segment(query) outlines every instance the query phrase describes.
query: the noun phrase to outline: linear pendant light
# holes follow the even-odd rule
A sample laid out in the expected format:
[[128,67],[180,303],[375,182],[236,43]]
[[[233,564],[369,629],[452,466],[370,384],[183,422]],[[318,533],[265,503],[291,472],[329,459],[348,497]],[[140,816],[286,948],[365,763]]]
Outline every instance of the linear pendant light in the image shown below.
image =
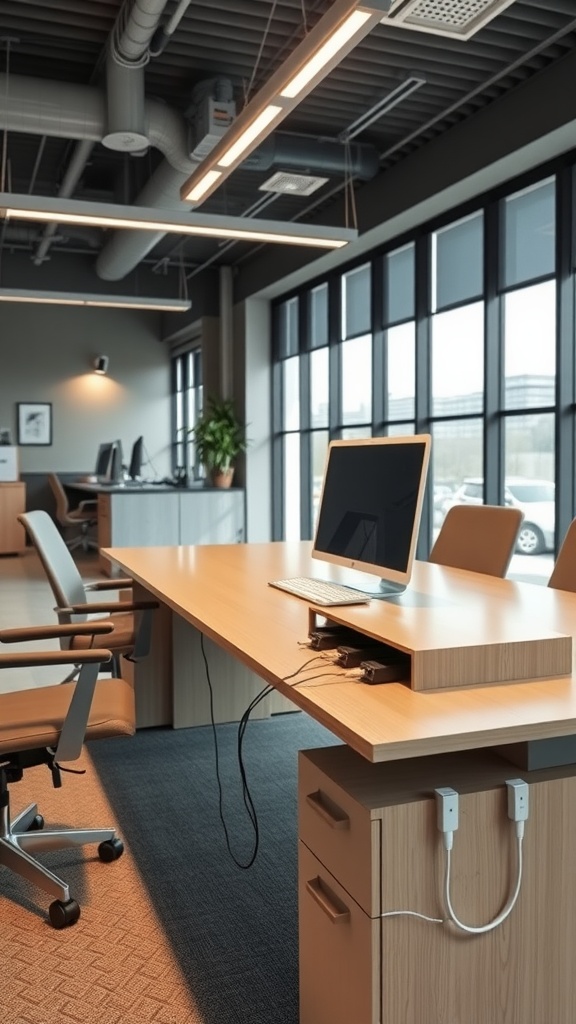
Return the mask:
[[0,218],[41,222],[54,222],[86,225],[101,228],[134,229],[229,240],[234,239],[252,242],[266,242],[332,249],[341,248],[358,237],[358,230],[259,219],[252,222],[246,218],[184,212],[160,211],[154,208],[115,205],[48,197],[0,193]]
[[189,310],[192,305],[191,300],[131,296],[127,295],[91,294],[68,292],[57,290],[53,291],[0,287],[0,302],[7,302],[95,307],[142,309],[172,312],[183,312]]
[[180,193],[182,200],[197,204],[206,200],[253,150],[382,19],[389,11],[393,0],[334,0],[329,9],[241,112],[219,142],[195,170],[183,186]]

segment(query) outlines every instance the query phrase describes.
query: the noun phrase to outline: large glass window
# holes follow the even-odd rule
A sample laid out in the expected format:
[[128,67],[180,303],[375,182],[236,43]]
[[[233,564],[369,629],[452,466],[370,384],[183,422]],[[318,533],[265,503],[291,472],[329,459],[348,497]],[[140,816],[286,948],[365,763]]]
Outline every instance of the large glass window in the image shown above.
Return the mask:
[[[558,190],[556,174],[485,198],[472,213],[467,210],[418,229],[413,236],[375,253],[361,266],[334,271],[312,288],[278,303],[276,354],[281,363],[281,400],[276,417],[283,455],[285,536],[298,536],[315,524],[326,451],[330,438],[427,432],[433,436],[431,469],[423,519],[423,547],[429,547],[453,503],[517,503],[526,516],[510,570],[546,582],[552,568],[556,520],[563,534],[575,513],[576,461],[573,456],[576,427],[575,320],[571,303],[576,291],[576,218],[556,206],[567,201],[573,168],[560,167],[557,174],[566,176]],[[556,223],[572,234],[571,245],[556,245]],[[301,515],[302,495],[310,493],[310,513]],[[330,322],[331,310],[340,310],[339,324]],[[555,480],[556,466],[564,467],[560,478]]]
[[369,331],[371,326],[371,268],[369,264],[345,274],[342,281],[342,338],[350,338]]
[[482,411],[484,395],[484,304],[479,302],[472,305],[459,307],[450,311],[435,314],[432,320],[432,393],[434,415],[461,415],[465,413],[476,413]]
[[342,412],[342,423],[346,425],[360,423],[370,423],[372,418],[372,379],[371,356],[372,351],[371,336],[363,336],[341,343]]
[[507,197],[504,202],[504,247],[503,286],[508,287],[553,273],[555,268],[555,179],[552,178]]
[[481,295],[483,290],[483,218],[481,212],[455,223],[432,234],[433,258],[432,267],[433,309],[436,310],[468,301]]
[[554,405],[555,396],[556,344],[556,281],[548,281],[541,284],[507,293],[503,298],[504,306],[504,340],[505,362],[504,379],[506,408],[515,409]]
[[199,478],[204,470],[197,462],[191,431],[201,415],[203,402],[202,363],[202,350],[198,347],[176,355],[172,359],[172,404],[173,426],[172,467],[173,472],[182,471],[193,477]]
[[413,419],[415,406],[415,325],[413,321],[389,329],[386,333],[388,399],[388,420],[408,420]]

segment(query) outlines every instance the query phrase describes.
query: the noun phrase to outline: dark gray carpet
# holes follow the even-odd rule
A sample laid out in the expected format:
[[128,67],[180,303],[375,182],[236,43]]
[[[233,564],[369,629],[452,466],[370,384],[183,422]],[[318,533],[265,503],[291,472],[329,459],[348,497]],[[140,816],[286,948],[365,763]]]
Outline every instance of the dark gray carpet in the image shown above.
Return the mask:
[[[297,750],[334,744],[338,739],[300,712],[249,723],[244,740],[244,762],[260,830],[260,848],[254,865],[246,871],[236,866],[229,854],[219,816],[213,734],[210,726],[183,730],[146,729],[128,741],[107,740],[91,745],[91,755],[115,811],[118,829],[134,857],[182,969],[207,1024],[298,1024],[297,909]],[[250,859],[254,835],[243,802],[236,752],[238,726],[233,724],[217,727],[225,814],[233,853],[243,864]]]

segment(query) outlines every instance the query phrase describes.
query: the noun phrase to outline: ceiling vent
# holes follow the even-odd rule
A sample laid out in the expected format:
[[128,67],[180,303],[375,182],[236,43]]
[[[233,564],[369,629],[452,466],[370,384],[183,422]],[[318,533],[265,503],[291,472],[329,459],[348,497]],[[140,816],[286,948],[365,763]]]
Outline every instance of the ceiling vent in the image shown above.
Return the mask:
[[309,196],[329,180],[328,178],[282,172],[277,172],[260,186],[260,190],[268,192],[278,193],[286,195]]
[[385,21],[401,27],[463,40],[467,40],[483,27],[493,18],[514,2],[514,0],[396,0]]

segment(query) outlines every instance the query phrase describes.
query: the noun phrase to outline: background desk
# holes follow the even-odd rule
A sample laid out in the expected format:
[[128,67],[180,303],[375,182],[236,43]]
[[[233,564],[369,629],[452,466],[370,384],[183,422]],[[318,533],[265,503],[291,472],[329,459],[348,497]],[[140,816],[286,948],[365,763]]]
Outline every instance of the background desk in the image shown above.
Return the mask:
[[[308,604],[267,586],[270,579],[293,575],[328,575],[329,568],[311,559],[309,543],[110,550],[122,569],[164,604],[157,621],[172,617],[176,640],[173,678],[161,673],[170,660],[155,651],[151,660],[136,666],[145,687],[159,685],[174,698],[173,714],[202,704],[207,687],[201,647],[205,649],[219,711],[219,690],[231,692],[243,707],[265,679],[341,738],[345,745],[301,754],[299,789],[300,1024],[545,1024],[567,1024],[574,1018],[573,951],[576,945],[576,873],[572,865],[576,833],[576,766],[572,764],[524,773],[489,747],[547,742],[576,733],[576,683],[574,675],[436,692],[416,691],[401,683],[369,687],[321,661],[307,665],[312,653],[303,646],[308,632]],[[576,633],[576,595],[418,562],[409,591],[395,601],[337,609],[354,627],[404,647],[440,650],[456,638],[463,646],[502,640],[516,629],[525,636],[550,631],[574,637]],[[470,925],[491,921],[502,907],[514,876],[513,833],[506,811],[506,780],[520,775],[529,781],[531,812],[526,828],[524,877],[517,907],[500,927],[483,935],[465,936],[448,927],[405,915],[383,919],[382,913],[404,910],[441,918],[443,860],[433,792],[436,786],[453,786],[461,795],[461,825],[454,842],[453,895],[456,912]]]
[[[209,487],[179,488],[164,485],[120,486],[108,486],[74,482],[68,486],[78,491],[98,496],[98,545],[100,549],[111,546],[155,546],[162,545],[239,543],[244,540],[244,491],[236,488],[226,490]],[[113,571],[109,559],[100,553],[100,566],[102,571],[110,575]]]

